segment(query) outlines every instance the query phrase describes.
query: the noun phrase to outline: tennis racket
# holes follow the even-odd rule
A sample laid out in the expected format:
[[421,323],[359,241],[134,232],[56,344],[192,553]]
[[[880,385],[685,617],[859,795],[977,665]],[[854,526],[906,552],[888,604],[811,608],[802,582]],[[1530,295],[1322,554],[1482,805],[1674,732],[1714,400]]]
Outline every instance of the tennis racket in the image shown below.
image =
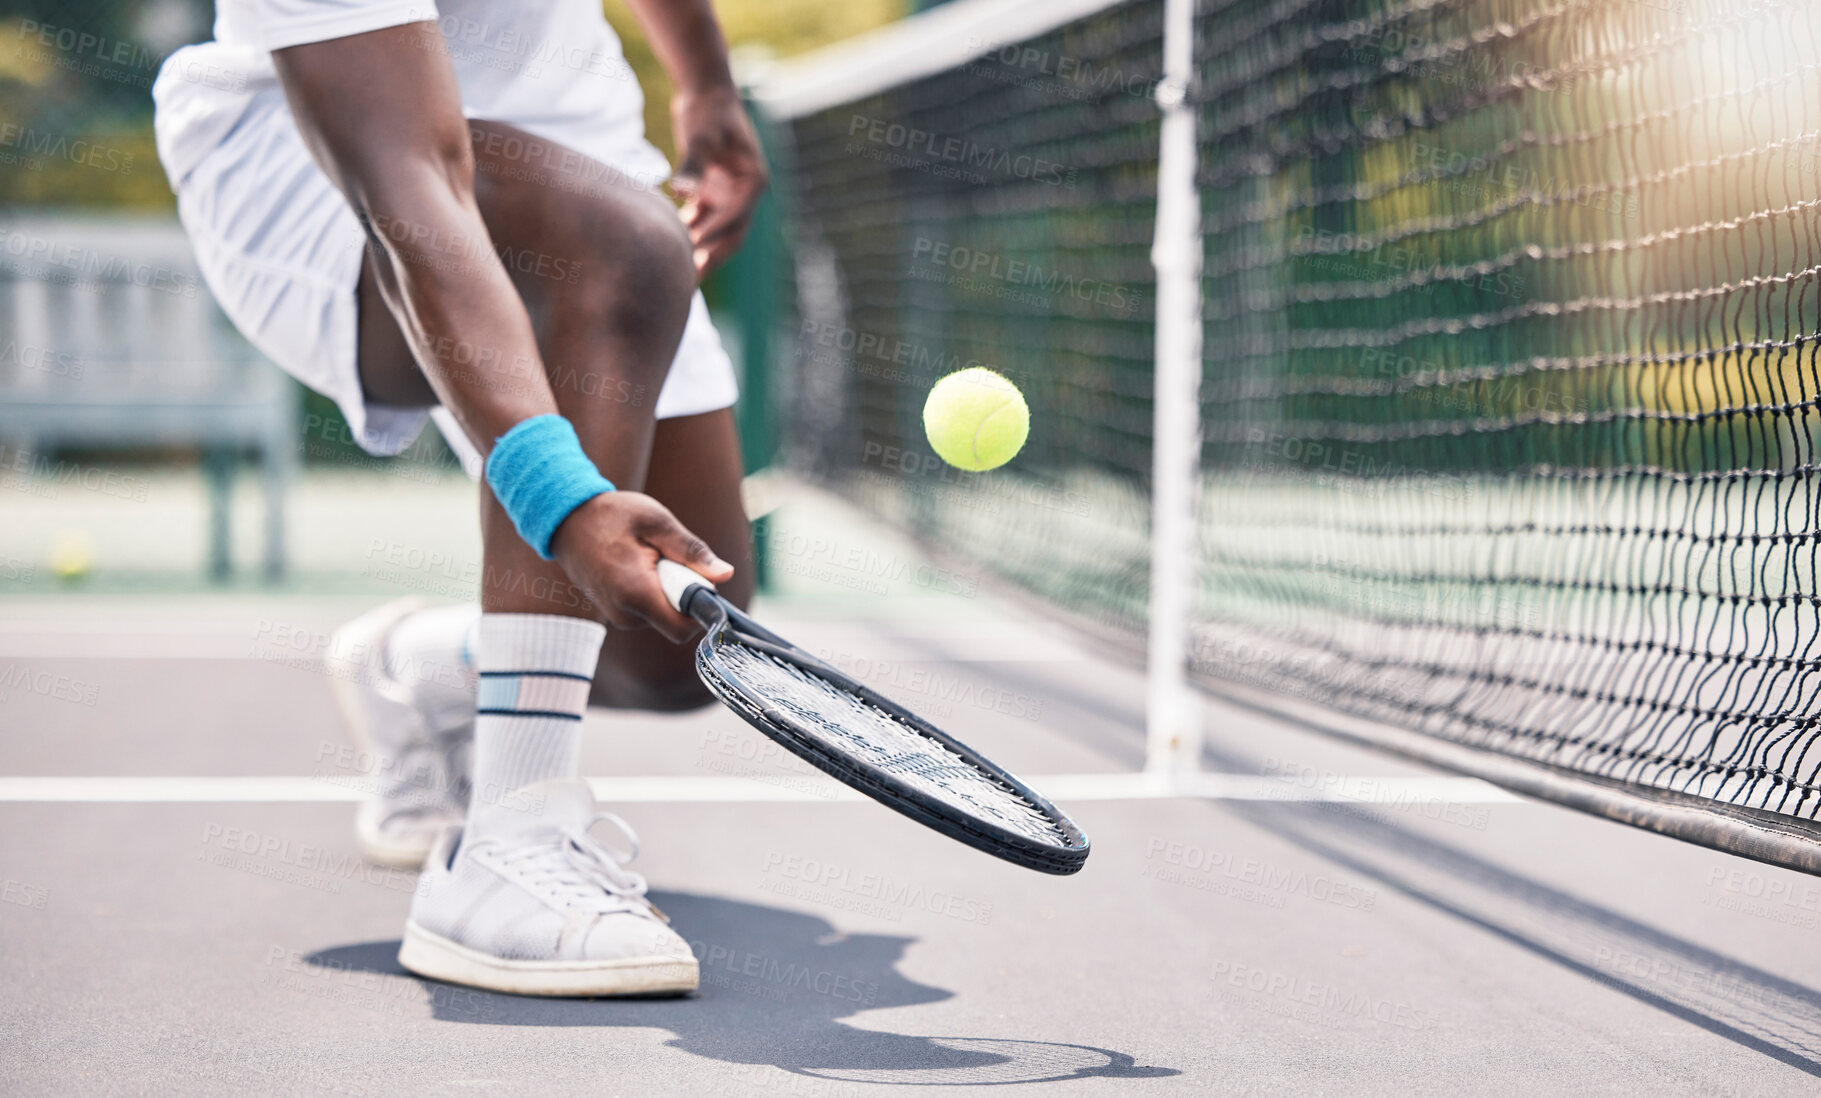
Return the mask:
[[681,564],[660,559],[657,572],[671,606],[696,620],[707,632],[695,651],[695,667],[703,683],[734,713],[808,763],[887,806],[947,836],[1018,865],[1061,876],[1079,871],[1089,854],[1089,841],[1069,818],[1019,780],[936,727],[760,626],[719,594],[710,582]]

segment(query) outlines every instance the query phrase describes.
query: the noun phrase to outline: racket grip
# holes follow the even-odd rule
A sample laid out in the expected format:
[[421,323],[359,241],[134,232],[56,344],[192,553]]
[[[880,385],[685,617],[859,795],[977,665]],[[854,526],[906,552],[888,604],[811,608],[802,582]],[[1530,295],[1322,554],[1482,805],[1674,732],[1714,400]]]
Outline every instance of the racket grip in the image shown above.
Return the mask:
[[657,570],[661,586],[672,607],[680,613],[688,613],[686,608],[688,595],[696,586],[712,591],[716,590],[713,584],[686,566],[668,559],[660,559],[657,563]]

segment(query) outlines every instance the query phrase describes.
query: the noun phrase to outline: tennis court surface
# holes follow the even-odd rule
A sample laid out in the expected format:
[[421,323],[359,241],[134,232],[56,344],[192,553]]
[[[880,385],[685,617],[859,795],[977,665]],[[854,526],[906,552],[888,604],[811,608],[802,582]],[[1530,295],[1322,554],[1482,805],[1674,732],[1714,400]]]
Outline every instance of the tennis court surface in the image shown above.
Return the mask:
[[1813,880],[1408,765],[1242,709],[1208,702],[1205,797],[1144,795],[1143,674],[981,584],[923,585],[931,563],[894,535],[825,497],[806,492],[777,512],[779,592],[762,613],[809,648],[926,713],[1054,796],[1091,834],[1095,851],[1080,876],[1055,879],[1002,864],[837,791],[719,709],[677,717],[590,713],[583,769],[639,831],[657,900],[703,959],[703,989],[685,1001],[537,1001],[426,982],[401,971],[394,958],[415,877],[361,864],[350,822],[363,780],[312,647],[370,596],[13,597],[0,618],[0,658],[35,677],[9,680],[0,762],[0,963],[7,1049],[0,1089],[17,1094],[884,1094],[917,1085],[1088,1094],[1808,1094],[1821,1070],[1821,888]]

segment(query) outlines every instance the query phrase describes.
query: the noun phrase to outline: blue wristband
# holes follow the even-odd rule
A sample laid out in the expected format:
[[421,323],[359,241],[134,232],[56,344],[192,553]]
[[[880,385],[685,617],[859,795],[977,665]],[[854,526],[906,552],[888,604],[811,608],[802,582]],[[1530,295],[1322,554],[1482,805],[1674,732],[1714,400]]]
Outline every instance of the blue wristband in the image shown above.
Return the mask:
[[485,464],[485,478],[525,542],[544,559],[552,559],[550,544],[558,527],[575,509],[596,496],[614,490],[614,485],[602,476],[583,451],[573,426],[562,415],[548,414],[525,419],[498,438]]

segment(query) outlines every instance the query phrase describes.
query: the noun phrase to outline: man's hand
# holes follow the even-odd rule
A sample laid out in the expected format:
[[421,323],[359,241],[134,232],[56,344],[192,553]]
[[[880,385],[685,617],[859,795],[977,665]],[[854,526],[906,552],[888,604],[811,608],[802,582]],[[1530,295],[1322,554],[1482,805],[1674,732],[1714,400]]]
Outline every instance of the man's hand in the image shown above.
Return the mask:
[[689,231],[698,279],[736,252],[746,235],[755,205],[768,184],[768,175],[754,130],[736,91],[730,86],[699,93],[678,93],[672,100],[673,132],[682,163],[671,182],[671,190],[685,202],[680,212]]
[[649,496],[628,490],[601,493],[571,513],[558,528],[551,545],[555,558],[612,627],[628,629],[649,625],[674,642],[683,643],[697,633],[696,623],[671,608],[656,576],[656,562],[661,557],[680,562],[718,584],[732,577],[735,568],[716,557],[706,543],[687,530],[667,508]]

